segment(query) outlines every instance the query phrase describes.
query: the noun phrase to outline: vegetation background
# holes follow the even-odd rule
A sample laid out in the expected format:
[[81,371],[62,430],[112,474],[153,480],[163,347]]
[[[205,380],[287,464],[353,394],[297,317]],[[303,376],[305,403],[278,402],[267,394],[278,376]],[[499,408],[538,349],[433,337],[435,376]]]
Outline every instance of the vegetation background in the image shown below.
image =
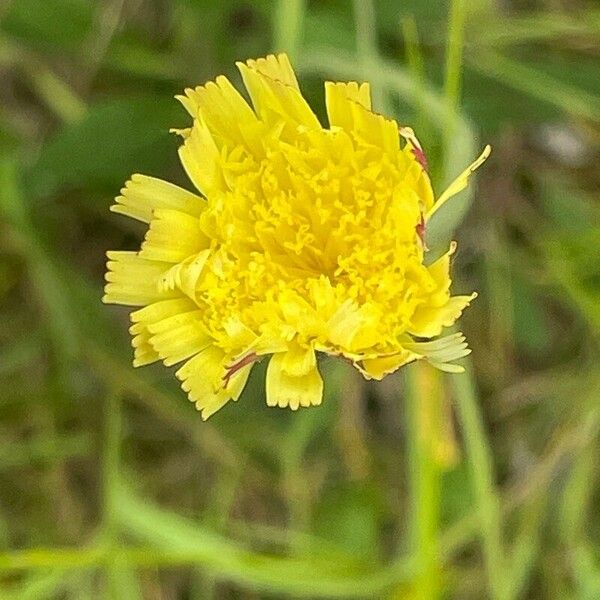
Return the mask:
[[[401,598],[600,599],[600,473],[598,468],[600,419],[600,239],[598,153],[600,129],[600,11],[596,2],[580,0],[309,0],[3,0],[0,13],[0,598],[137,599]],[[445,376],[416,364],[379,384],[367,384],[340,363],[325,363],[326,397],[323,407],[294,413],[265,407],[261,373],[255,373],[242,399],[203,423],[166,368],[132,369],[125,310],[100,305],[106,249],[137,247],[142,230],[107,209],[129,175],[142,172],[188,185],[177,161],[177,140],[167,130],[189,122],[173,95],[223,73],[239,82],[233,60],[262,56],[277,49],[291,53],[304,93],[324,117],[323,80],[370,80],[378,109],[414,127],[424,143],[438,191],[490,142],[495,150],[472,187],[437,220],[435,238],[461,240],[454,266],[455,290],[481,293],[461,322],[474,351],[465,376]]]

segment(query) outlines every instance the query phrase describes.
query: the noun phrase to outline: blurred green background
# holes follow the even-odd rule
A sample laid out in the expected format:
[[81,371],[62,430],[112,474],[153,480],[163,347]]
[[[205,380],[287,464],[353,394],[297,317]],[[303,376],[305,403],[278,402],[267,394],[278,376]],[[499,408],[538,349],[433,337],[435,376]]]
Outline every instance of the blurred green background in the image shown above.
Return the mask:
[[[230,599],[333,598],[435,599],[600,598],[600,362],[600,225],[598,151],[600,132],[600,8],[583,0],[361,0],[221,0],[3,0],[0,17],[0,598]],[[233,62],[276,50],[290,52],[303,89],[320,117],[324,117],[323,80],[370,80],[378,109],[415,128],[428,153],[436,190],[460,172],[488,141],[495,149],[468,192],[450,202],[432,226],[432,238],[460,240],[454,267],[456,292],[480,291],[460,324],[474,351],[465,376],[446,376],[416,364],[378,384],[366,383],[341,364],[325,362],[326,396],[323,407],[294,413],[265,407],[262,373],[255,372],[242,399],[204,423],[165,367],[131,368],[126,309],[100,305],[106,249],[136,249],[143,230],[107,209],[130,174],[140,171],[188,186],[177,160],[177,140],[167,129],[188,126],[188,117],[172,96],[223,73],[239,83]]]

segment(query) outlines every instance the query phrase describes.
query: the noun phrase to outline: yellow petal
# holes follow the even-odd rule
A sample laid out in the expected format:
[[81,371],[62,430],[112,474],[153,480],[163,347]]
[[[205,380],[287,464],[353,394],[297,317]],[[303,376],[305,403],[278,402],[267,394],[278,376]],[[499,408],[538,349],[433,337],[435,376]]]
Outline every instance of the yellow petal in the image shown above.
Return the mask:
[[298,82],[288,57],[284,52],[277,55],[271,54],[264,58],[254,59],[248,60],[246,64],[251,69],[263,73],[271,79],[278,81],[288,86],[299,90]]
[[463,366],[452,363],[439,363],[432,361],[428,361],[430,365],[442,371],[449,373],[456,374],[460,374],[465,372],[465,368]]
[[179,149],[180,160],[189,178],[197,189],[203,194],[208,197],[220,191],[224,191],[228,189],[225,182],[218,148],[208,128],[204,122],[197,119],[184,143]]
[[270,326],[266,326],[257,340],[252,344],[250,349],[260,356],[283,352],[287,351],[289,344],[289,340],[295,336],[295,331],[291,328],[285,328],[279,325],[273,324]]
[[246,382],[252,365],[248,365],[239,370],[230,378],[226,388],[224,384],[225,365],[227,361],[225,353],[218,347],[211,345],[186,362],[175,374],[182,382],[182,389],[187,392],[189,398],[201,412],[204,420],[218,410],[231,399],[238,400]]
[[149,325],[168,318],[180,313],[184,313],[193,310],[196,306],[187,298],[176,298],[178,299],[167,300],[156,302],[131,313],[130,317],[133,323],[129,330],[133,337],[132,342],[134,349],[134,359],[133,363],[134,367],[140,366],[154,362],[160,359],[159,355],[150,343],[151,334],[148,330]]
[[150,223],[154,210],[164,208],[176,210],[194,216],[198,217],[204,209],[206,205],[202,198],[175,185],[156,178],[138,174],[134,174],[121,191],[121,195],[115,199],[116,203],[109,209],[114,212],[122,214],[141,221]]
[[318,335],[322,326],[322,322],[315,310],[309,303],[296,292],[288,289],[279,294],[278,303],[284,318],[287,323],[296,330],[301,329],[309,335]]
[[262,154],[261,136],[264,135],[264,128],[258,120],[255,114],[245,100],[226,77],[220,76],[214,82],[210,82],[203,86],[185,90],[185,95],[177,97],[194,117],[206,125],[216,145],[220,149],[225,146],[233,148],[241,145],[254,154]]
[[160,289],[171,290],[178,289],[191,299],[196,300],[197,287],[207,261],[211,253],[211,249],[206,249],[188,258],[184,261],[171,267],[161,278],[159,282]]
[[437,307],[433,306],[420,306],[413,315],[409,329],[409,333],[421,337],[433,337],[439,335],[444,327],[448,327],[454,324],[471,301],[477,297],[476,292],[468,296],[456,296],[450,297],[446,304]]
[[450,268],[450,259],[456,249],[456,242],[451,242],[448,251],[428,267],[427,272],[429,278],[427,294],[416,308],[411,318],[408,330],[412,335],[423,337],[433,337],[439,335],[444,327],[452,325],[460,315],[464,309],[477,295],[450,297],[449,289],[451,284],[449,272]]
[[427,271],[435,288],[429,296],[426,305],[439,306],[443,305],[448,301],[449,295],[449,289],[451,284],[450,271],[450,259],[455,252],[457,247],[456,242],[451,242],[448,251],[428,267]]
[[143,324],[135,324],[130,327],[129,331],[132,336],[131,344],[134,350],[133,366],[138,367],[150,364],[160,359],[160,358],[149,342],[149,335]]
[[372,379],[381,380],[387,375],[394,372],[402,366],[421,357],[416,354],[407,350],[403,350],[395,355],[375,358],[371,359],[366,359],[357,365],[359,369],[367,379]]
[[256,112],[262,121],[272,126],[282,121],[294,126],[302,126],[312,129],[320,129],[320,123],[301,93],[287,56],[282,54],[276,57],[271,55],[264,59],[251,60],[246,63],[236,63],[241,73],[242,78],[251,98]]
[[291,375],[284,369],[285,361],[285,353],[280,353],[272,356],[267,369],[266,378],[266,384],[267,406],[289,407],[293,410],[297,410],[301,406],[306,407],[320,405],[322,401],[323,382],[315,363],[304,375],[298,376]]
[[348,131],[352,131],[354,127],[353,119],[352,104],[357,103],[361,105],[368,110],[371,110],[370,88],[368,83],[359,84],[355,82],[344,83],[336,82],[325,82],[326,104],[330,126],[336,126]]
[[281,367],[286,374],[295,377],[300,377],[305,375],[316,368],[316,356],[313,348],[305,348],[296,343],[292,343],[288,351],[282,354],[282,362]]
[[325,85],[327,109],[330,125],[340,127],[349,133],[354,133],[369,143],[379,147],[392,154],[399,151],[399,132],[397,123],[393,120],[387,119],[371,110],[370,89],[367,83],[359,85],[355,82],[343,83],[326,82]]
[[187,359],[203,350],[214,340],[208,333],[202,321],[203,311],[194,310],[188,312],[180,313],[147,325],[147,329],[151,336],[148,341],[167,367]]
[[151,304],[141,309],[135,311],[130,314],[131,321],[134,323],[143,323],[146,325],[157,322],[179,313],[183,312],[187,312],[195,308],[195,304],[187,298],[180,297],[175,299],[167,300]]
[[176,377],[182,381],[182,387],[188,394],[190,400],[196,402],[201,402],[206,397],[214,395],[221,387],[221,378],[225,370],[224,364],[226,356],[222,350],[214,345],[210,345],[201,352],[186,362],[176,373]]
[[191,133],[192,129],[193,128],[190,127],[186,128],[172,128],[168,131],[177,135],[184,139],[184,140],[188,138]]
[[253,365],[249,364],[236,372],[229,380],[225,389],[219,389],[212,397],[208,397],[202,401],[196,402],[196,408],[201,411],[201,415],[204,421],[221,408],[230,400],[237,401],[239,398],[246,384]]
[[175,263],[183,261],[209,245],[210,241],[201,231],[199,218],[176,210],[166,209],[156,209],[154,213],[154,217],[150,223],[150,227],[141,248],[140,256],[152,260],[157,260]]
[[464,368],[459,365],[454,364],[455,361],[465,357],[471,353],[464,336],[459,332],[425,342],[419,341],[404,342],[405,348],[415,353],[421,358],[425,358],[432,366],[443,371],[456,373],[464,371]]
[[256,334],[250,329],[237,317],[232,316],[223,322],[223,328],[227,336],[227,340],[230,345],[237,348],[250,348],[257,340]]
[[335,345],[345,350],[358,351],[378,343],[379,335],[377,324],[380,314],[368,303],[360,307],[355,303],[348,300],[342,304],[328,322],[328,339]]
[[426,215],[426,220],[429,220],[446,201],[467,187],[469,179],[476,169],[484,163],[491,153],[491,146],[486,145],[483,151],[479,157],[453,181],[441,195]]
[[148,260],[139,256],[137,252],[127,252],[111,251],[106,253],[108,258],[107,266],[108,270],[105,277],[107,283],[104,290],[103,302],[136,306],[143,306],[163,300],[180,296],[178,291],[161,288],[159,282],[170,267],[170,263]]

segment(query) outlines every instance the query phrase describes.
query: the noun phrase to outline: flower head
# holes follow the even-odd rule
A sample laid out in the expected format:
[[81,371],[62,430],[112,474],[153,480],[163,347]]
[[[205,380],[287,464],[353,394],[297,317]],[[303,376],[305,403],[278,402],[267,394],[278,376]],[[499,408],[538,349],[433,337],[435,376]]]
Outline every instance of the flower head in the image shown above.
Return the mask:
[[111,210],[150,224],[139,252],[109,252],[105,302],[143,307],[131,313],[135,367],[161,359],[165,365],[182,364],[176,374],[205,419],[231,399],[237,400],[256,361],[271,354],[267,370],[267,404],[294,408],[321,404],[323,386],[316,352],[346,358],[367,378],[380,379],[409,362],[423,358],[441,369],[458,372],[461,368],[451,362],[469,353],[460,333],[439,338],[444,328],[453,324],[476,294],[451,297],[449,269],[454,242],[443,256],[427,267],[424,262],[427,221],[443,202],[466,186],[469,175],[488,156],[489,148],[435,201],[427,171],[425,155],[412,130],[371,111],[368,83],[325,83],[329,127],[323,127],[301,94],[287,55],[272,56],[237,64],[252,102],[252,108],[224,76],[178,97],[193,119],[191,128],[176,131],[184,140],[179,152],[183,166],[199,195],[149,176],[135,175],[126,184]]

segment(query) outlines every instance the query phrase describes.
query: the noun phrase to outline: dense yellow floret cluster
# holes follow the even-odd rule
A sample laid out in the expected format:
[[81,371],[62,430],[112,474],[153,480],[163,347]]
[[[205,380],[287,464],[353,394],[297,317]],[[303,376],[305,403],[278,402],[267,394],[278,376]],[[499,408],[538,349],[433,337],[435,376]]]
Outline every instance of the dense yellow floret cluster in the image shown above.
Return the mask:
[[368,378],[380,379],[410,361],[424,359],[444,370],[461,370],[451,362],[469,353],[460,333],[428,341],[453,324],[474,296],[450,296],[449,262],[455,246],[431,265],[424,264],[426,222],[442,203],[466,186],[470,173],[486,158],[489,149],[435,201],[421,148],[412,131],[372,111],[368,84],[327,82],[325,88],[329,127],[323,127],[304,99],[285,54],[238,64],[252,103],[253,109],[224,76],[179,97],[193,119],[191,128],[177,131],[182,137],[181,162],[201,196],[152,177],[134,174],[111,209],[150,224],[140,252],[109,252],[105,302],[144,307],[131,313],[135,366],[161,360],[167,365],[183,363],[177,372],[183,388],[206,417],[240,395],[254,362],[270,354],[266,386],[268,404],[293,408],[321,404],[323,383],[317,365],[317,352],[346,358]]

